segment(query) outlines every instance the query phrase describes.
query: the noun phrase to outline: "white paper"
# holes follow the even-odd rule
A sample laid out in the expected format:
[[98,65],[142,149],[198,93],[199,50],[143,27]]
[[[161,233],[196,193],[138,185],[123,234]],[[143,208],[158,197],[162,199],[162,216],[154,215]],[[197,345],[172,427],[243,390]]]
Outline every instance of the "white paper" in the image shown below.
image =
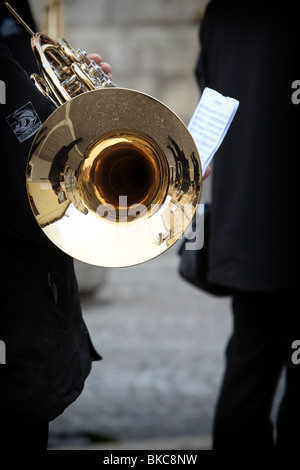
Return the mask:
[[230,97],[226,97],[211,88],[205,88],[198,105],[188,126],[190,132],[195,141],[200,157],[202,168],[202,173],[204,174],[211,160],[221,144],[228,130],[237,110],[240,102],[235,99]]

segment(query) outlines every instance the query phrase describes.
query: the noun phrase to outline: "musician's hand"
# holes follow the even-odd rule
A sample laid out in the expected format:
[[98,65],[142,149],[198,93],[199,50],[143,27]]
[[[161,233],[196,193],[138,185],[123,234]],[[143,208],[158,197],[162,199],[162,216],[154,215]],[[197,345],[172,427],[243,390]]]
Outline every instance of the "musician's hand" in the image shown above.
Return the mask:
[[203,180],[204,180],[209,176],[211,175],[211,171],[212,172],[210,167],[207,167],[207,168],[203,176]]
[[93,60],[99,65],[100,65],[103,70],[110,78],[112,81],[112,76],[110,72],[111,72],[112,69],[109,63],[103,62],[103,58],[98,54],[94,53],[92,53],[88,54],[88,60]]

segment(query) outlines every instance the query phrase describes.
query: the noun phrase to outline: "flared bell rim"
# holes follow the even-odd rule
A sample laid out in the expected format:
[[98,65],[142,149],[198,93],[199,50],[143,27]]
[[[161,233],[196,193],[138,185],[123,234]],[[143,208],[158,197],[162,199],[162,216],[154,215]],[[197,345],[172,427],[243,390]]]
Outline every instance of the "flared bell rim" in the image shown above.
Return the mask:
[[[69,255],[89,264],[106,267],[118,267],[135,265],[156,257],[176,242],[184,232],[191,221],[200,198],[202,183],[201,164],[197,149],[192,137],[179,117],[164,104],[147,94],[124,88],[107,88],[82,94],[59,107],[45,122],[38,132],[34,141],[28,159],[27,182],[27,190],[33,212],[39,225],[52,242]],[[169,171],[168,191],[161,204],[147,219],[128,225],[116,226],[102,217],[101,221],[91,213],[82,200],[76,187],[72,188],[72,179],[85,157],[86,149],[103,134],[123,131],[125,129],[150,136],[162,150],[168,163]],[[55,171],[60,174],[61,192],[58,185],[55,192],[55,181],[49,179],[50,169],[61,148],[70,147],[62,172]]]

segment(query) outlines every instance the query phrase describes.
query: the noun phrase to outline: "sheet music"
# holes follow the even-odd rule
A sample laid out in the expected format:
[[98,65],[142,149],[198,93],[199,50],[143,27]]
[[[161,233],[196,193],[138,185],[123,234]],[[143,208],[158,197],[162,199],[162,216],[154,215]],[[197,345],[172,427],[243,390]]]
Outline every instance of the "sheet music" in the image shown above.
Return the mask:
[[195,141],[197,147],[199,151],[203,175],[211,160],[221,144],[231,124],[239,105],[239,101],[230,97],[226,97],[214,90],[206,87],[203,92],[201,98],[189,124],[188,128]]

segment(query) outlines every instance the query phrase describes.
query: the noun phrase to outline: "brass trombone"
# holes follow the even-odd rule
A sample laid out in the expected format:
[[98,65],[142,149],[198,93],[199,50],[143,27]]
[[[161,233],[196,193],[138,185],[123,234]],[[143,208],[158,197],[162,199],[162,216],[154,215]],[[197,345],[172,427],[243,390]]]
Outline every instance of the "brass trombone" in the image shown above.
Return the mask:
[[26,178],[28,197],[37,222],[46,235],[62,250],[78,260],[99,266],[110,267],[130,266],[150,260],[162,253],[176,242],[186,230],[193,217],[200,198],[202,183],[201,163],[195,143],[187,128],[175,113],[158,100],[144,93],[124,88],[118,88],[96,63],[88,59],[85,51],[73,49],[64,39],[53,40],[44,34],[32,32],[10,5],[4,3],[31,36],[31,44],[41,74],[31,77],[39,90],[56,104],[57,108],[38,130],[29,153]]

